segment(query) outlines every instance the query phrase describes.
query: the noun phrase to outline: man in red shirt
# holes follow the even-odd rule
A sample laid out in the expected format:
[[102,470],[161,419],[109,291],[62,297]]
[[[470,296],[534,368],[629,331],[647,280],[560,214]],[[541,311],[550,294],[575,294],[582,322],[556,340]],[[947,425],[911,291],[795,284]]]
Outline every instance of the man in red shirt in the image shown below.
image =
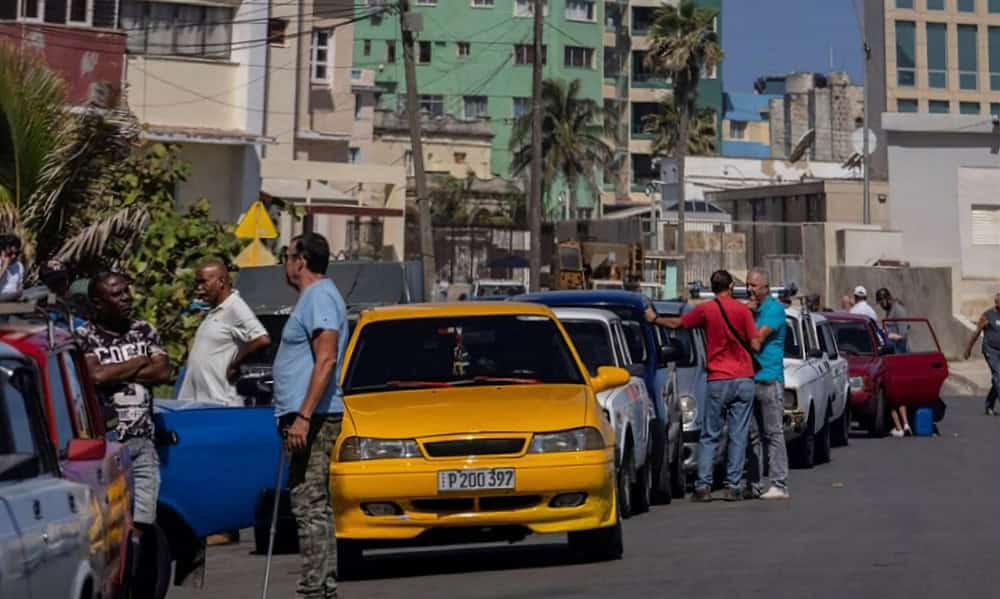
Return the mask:
[[698,474],[693,501],[710,501],[713,477],[714,458],[724,426],[728,426],[728,447],[725,501],[738,501],[742,499],[741,483],[748,440],[748,432],[755,390],[753,380],[755,372],[750,350],[759,342],[753,316],[746,306],[732,298],[733,278],[727,271],[721,270],[712,274],[711,288],[717,299],[702,304],[679,318],[659,317],[651,307],[647,308],[646,320],[670,328],[704,328],[706,333],[708,360],[708,394],[703,417],[697,457]]

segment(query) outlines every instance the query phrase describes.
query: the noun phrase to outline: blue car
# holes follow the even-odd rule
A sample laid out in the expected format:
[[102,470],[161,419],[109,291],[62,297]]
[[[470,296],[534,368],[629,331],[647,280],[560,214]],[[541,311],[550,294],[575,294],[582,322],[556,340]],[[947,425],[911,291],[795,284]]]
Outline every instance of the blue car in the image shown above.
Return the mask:
[[660,336],[659,327],[648,323],[643,316],[650,300],[638,293],[612,290],[595,291],[557,291],[520,295],[511,300],[539,303],[552,307],[600,308],[614,313],[620,317],[626,333],[626,340],[633,363],[629,370],[636,376],[642,377],[653,402],[656,416],[651,433],[653,442],[652,459],[655,502],[664,504],[684,496],[686,481],[684,468],[683,431],[680,396],[670,384],[674,363],[689,361],[681,345]]

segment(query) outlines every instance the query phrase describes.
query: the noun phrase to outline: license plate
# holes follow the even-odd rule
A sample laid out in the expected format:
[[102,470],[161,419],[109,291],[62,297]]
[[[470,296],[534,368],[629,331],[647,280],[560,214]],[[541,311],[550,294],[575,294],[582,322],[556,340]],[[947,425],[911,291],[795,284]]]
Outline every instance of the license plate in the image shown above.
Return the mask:
[[473,491],[482,490],[515,489],[515,472],[513,468],[498,468],[494,469],[447,470],[438,472],[438,492]]

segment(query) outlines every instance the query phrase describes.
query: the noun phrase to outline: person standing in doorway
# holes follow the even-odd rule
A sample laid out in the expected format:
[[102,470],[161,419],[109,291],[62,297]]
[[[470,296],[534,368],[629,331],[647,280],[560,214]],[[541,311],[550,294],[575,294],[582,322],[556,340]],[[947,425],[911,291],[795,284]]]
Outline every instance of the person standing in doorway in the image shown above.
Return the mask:
[[985,415],[996,415],[995,406],[1000,390],[1000,292],[994,296],[994,306],[983,313],[978,320],[975,332],[970,339],[964,354],[966,361],[970,358],[973,347],[980,336],[983,335],[982,351],[991,372],[991,386],[985,401]]
[[[784,307],[771,296],[767,272],[755,268],[746,279],[750,298],[749,308],[755,314],[757,331],[754,347],[759,349],[756,355],[760,368],[754,377],[755,395],[753,414],[750,425],[749,479],[751,496],[763,499],[789,499],[787,484],[788,460],[783,429],[784,407],[784,346],[787,327]],[[766,445],[770,486],[767,491],[763,493],[762,483],[764,476],[764,447]]]
[[[908,314],[902,302],[895,298],[887,288],[880,288],[876,293],[876,301],[886,314],[886,319],[892,320],[908,318]],[[910,326],[904,323],[887,323],[885,327],[889,344],[894,350],[896,354],[904,354],[908,352],[908,338]]]
[[307,232],[291,241],[285,263],[286,280],[300,295],[285,325],[273,366],[275,412],[290,456],[289,488],[293,513],[298,526],[302,565],[296,596],[303,599],[330,599],[337,596],[336,571],[336,546],[332,500],[329,483],[329,469],[332,449],[340,433],[344,408],[342,390],[339,384],[341,368],[348,340],[348,323],[345,303],[340,293],[326,274],[330,259],[329,244],[323,236]]
[[741,480],[745,463],[748,433],[754,395],[754,368],[751,347],[758,335],[752,315],[746,306],[732,298],[733,278],[727,271],[721,270],[712,274],[711,288],[716,297],[715,301],[701,304],[680,318],[659,317],[650,305],[646,310],[646,320],[670,328],[704,328],[706,332],[708,360],[708,398],[697,455],[698,473],[693,500],[700,502],[710,501],[713,481],[714,459],[724,427],[728,427],[728,446],[725,501],[738,501],[743,499]]
[[850,309],[850,313],[860,315],[866,316],[877,323],[878,317],[875,311],[867,301],[867,289],[860,285],[855,287],[854,292],[854,304]]
[[237,392],[235,384],[242,365],[248,357],[271,344],[267,331],[237,291],[233,289],[229,271],[223,262],[217,259],[210,259],[197,269],[196,276],[196,294],[211,307],[198,327],[192,346],[183,383],[177,398],[183,400],[216,403],[231,407],[243,406],[244,402]]

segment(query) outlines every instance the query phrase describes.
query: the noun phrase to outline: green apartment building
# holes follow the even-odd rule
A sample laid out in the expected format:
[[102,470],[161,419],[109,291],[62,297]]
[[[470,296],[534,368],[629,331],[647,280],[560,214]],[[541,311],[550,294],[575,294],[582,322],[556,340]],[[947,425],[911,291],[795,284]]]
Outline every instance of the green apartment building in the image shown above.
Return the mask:
[[[422,109],[434,116],[449,114],[461,119],[488,117],[494,134],[491,152],[491,168],[495,176],[510,177],[512,154],[509,147],[513,119],[530,111],[532,47],[532,0],[411,0],[413,11],[423,16],[423,29],[417,36],[416,59],[417,82]],[[642,192],[652,173],[649,136],[641,132],[641,119],[669,90],[668,82],[649,76],[641,66],[642,53],[650,41],[644,35],[661,0],[606,2],[591,0],[547,0],[544,33],[545,60],[543,77],[567,80],[580,79],[582,95],[598,102],[612,102],[622,116],[625,142],[619,149],[618,169],[605,175],[603,203],[648,201]],[[382,110],[402,110],[405,99],[405,81],[399,15],[386,11],[354,24],[353,67],[375,71],[376,85],[383,90],[378,107]],[[719,73],[703,82],[699,102],[713,107],[721,114],[722,96]],[[584,215],[592,213],[596,199],[581,191],[577,203]],[[700,4],[721,9],[721,0],[701,0]],[[359,11],[359,16],[373,9],[380,0],[369,0],[369,7]],[[558,184],[552,194],[558,196]]]

